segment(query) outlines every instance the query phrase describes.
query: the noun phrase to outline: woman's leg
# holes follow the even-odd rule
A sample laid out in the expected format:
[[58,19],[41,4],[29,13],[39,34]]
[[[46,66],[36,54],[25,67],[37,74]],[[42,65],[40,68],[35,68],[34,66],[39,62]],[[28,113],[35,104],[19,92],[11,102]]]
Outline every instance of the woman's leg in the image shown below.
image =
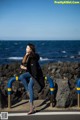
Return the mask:
[[28,84],[29,78],[32,76],[27,72],[22,74],[19,76],[19,78],[24,86],[25,90],[28,91]]
[[33,88],[34,84],[34,80],[32,79],[30,74],[28,73],[25,73],[21,74],[19,78],[22,82],[24,86],[26,91],[29,92],[30,102],[30,111],[27,113],[30,114],[34,112],[34,102],[33,104],[34,97]]
[[34,102],[33,104],[34,98],[34,92],[33,91],[34,81],[31,77],[28,85],[28,88],[30,100],[30,112],[29,110],[28,114],[32,114],[34,111]]

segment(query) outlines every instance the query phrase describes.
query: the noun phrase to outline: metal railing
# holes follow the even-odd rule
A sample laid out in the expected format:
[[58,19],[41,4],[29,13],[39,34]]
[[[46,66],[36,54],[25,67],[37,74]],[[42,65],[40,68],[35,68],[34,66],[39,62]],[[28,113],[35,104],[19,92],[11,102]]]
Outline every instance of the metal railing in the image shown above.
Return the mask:
[[[8,81],[8,108],[11,108],[11,97],[12,87],[12,83],[15,81],[21,81],[21,79],[17,76],[13,77]],[[51,97],[50,102],[52,105],[53,107],[53,103],[54,95],[53,97],[54,93],[54,84],[53,79],[52,79],[48,76],[46,76],[45,79],[46,80],[48,81],[50,89],[50,93]]]

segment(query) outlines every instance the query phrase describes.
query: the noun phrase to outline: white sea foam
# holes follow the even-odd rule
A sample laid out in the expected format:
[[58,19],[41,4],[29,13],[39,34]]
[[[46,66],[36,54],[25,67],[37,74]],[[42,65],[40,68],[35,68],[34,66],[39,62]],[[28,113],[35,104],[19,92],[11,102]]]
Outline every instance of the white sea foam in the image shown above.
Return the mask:
[[45,43],[42,43],[42,45],[45,45]]
[[[22,57],[10,57],[7,59],[12,60],[22,60],[24,58]],[[47,61],[52,60],[52,59],[40,57],[40,61]]]
[[17,41],[16,43],[15,41],[14,45],[18,45]]
[[52,60],[52,59],[40,57],[40,61],[47,61]]
[[10,57],[7,59],[12,60],[22,60],[24,58],[22,57]]
[[79,50],[78,55],[80,55],[80,51]]
[[66,53],[66,51],[62,51],[62,53]]
[[76,56],[70,56],[70,58],[74,58]]
[[5,50],[8,50],[10,48],[5,48]]

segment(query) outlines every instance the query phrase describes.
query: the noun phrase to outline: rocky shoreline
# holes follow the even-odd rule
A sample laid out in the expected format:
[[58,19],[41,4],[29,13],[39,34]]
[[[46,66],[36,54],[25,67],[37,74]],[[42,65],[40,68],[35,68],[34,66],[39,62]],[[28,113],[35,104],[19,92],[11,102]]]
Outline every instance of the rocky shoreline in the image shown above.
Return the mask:
[[[61,108],[69,107],[77,105],[77,99],[76,86],[77,78],[80,77],[79,75],[80,71],[80,63],[76,62],[72,63],[73,62],[57,62],[55,63],[49,63],[42,65],[42,70],[44,74],[44,76],[49,75],[53,79],[55,86],[55,96],[56,102],[55,106],[58,107],[63,107]],[[16,75],[18,75],[18,76],[24,72],[20,70],[20,63],[17,62],[15,63],[3,65],[0,65],[0,78],[1,94],[1,100],[0,107],[4,108],[7,107],[8,100],[7,89],[7,84],[10,78]],[[27,97],[25,91],[23,84],[20,82],[16,81],[12,84],[12,88],[11,103],[14,104],[24,99],[28,99],[28,95]],[[38,85],[35,81],[34,91],[34,95],[35,99],[43,99],[48,98],[48,100],[50,96],[49,91],[49,85],[46,81],[45,86],[45,91],[43,95],[39,96],[37,91],[38,89]],[[65,80],[64,78],[65,76]]]

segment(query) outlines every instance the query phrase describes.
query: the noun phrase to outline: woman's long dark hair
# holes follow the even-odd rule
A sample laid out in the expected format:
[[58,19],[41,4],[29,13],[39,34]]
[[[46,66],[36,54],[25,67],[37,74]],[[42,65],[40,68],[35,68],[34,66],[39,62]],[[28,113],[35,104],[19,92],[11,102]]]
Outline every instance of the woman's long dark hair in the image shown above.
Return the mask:
[[28,45],[31,49],[34,54],[35,52],[35,45],[31,43],[28,44]]

